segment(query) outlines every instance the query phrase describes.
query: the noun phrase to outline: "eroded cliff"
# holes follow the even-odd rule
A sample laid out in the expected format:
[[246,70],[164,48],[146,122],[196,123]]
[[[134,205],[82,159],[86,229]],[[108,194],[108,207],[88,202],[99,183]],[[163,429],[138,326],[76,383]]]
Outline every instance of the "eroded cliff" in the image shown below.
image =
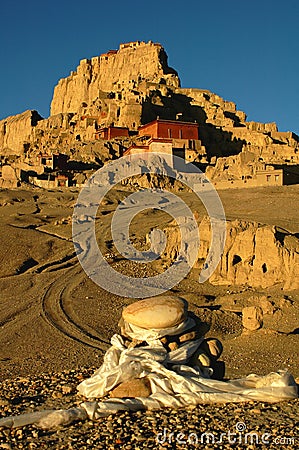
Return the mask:
[[[217,285],[247,285],[253,287],[267,288],[276,284],[281,284],[285,290],[299,288],[299,240],[296,236],[278,228],[258,223],[241,220],[226,221],[227,232],[224,249],[217,267],[215,271],[209,279],[210,283]],[[206,260],[210,248],[211,236],[210,218],[204,217],[199,224],[200,245],[197,260],[195,267],[202,268],[204,263],[208,264],[213,262]],[[175,221],[163,230],[168,238],[163,258],[167,261],[172,261],[178,257],[181,241],[180,230]],[[151,237],[154,246],[160,244],[154,240],[159,238],[160,234],[156,233]],[[185,248],[186,258],[190,249]],[[188,245],[193,246],[191,240]]]

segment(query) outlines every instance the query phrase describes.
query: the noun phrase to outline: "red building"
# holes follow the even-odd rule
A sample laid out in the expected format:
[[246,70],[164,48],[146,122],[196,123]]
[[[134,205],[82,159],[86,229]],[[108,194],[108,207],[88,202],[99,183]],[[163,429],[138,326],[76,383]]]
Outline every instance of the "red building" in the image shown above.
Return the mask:
[[128,128],[124,127],[118,127],[111,126],[107,127],[101,128],[95,133],[95,138],[97,139],[102,138],[108,140],[112,139],[116,137],[129,137],[129,132]]
[[198,130],[199,126],[198,123],[187,122],[166,120],[161,119],[157,119],[147,124],[138,128],[139,136],[149,136],[152,138],[181,139],[198,140],[199,138]]

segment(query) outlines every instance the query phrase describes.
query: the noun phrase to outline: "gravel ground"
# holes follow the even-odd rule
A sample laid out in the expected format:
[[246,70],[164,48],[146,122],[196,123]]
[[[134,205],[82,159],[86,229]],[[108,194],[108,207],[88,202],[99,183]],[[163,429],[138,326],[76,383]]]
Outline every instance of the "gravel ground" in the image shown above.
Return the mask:
[[[136,449],[166,448],[185,449],[189,448],[250,449],[259,448],[294,449],[299,447],[299,399],[291,401],[272,404],[257,402],[251,402],[239,404],[213,405],[204,405],[176,410],[169,409],[141,412],[126,412],[104,418],[94,422],[89,420],[52,430],[43,430],[33,425],[14,429],[0,429],[0,449],[112,449]],[[93,373],[95,366],[57,373],[44,374],[27,378],[17,378],[13,380],[6,380],[1,383],[0,405],[1,417],[40,410],[66,408],[79,405],[84,399],[76,393],[76,387],[80,381]]]

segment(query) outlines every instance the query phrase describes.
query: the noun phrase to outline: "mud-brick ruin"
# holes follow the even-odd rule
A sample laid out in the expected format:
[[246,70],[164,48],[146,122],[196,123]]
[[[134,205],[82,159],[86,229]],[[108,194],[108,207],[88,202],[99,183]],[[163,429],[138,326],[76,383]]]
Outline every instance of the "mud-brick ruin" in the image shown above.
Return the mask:
[[299,179],[299,137],[291,132],[279,132],[275,123],[246,122],[246,113],[236,110],[236,105],[205,89],[182,88],[177,72],[168,66],[166,52],[159,43],[137,41],[120,45],[119,49],[88,59],[81,60],[79,66],[66,78],[61,79],[54,89],[50,117],[42,118],[37,111],[27,111],[0,121],[0,187],[16,187],[22,183],[30,183],[44,187],[67,186],[80,186],[91,172],[102,166],[105,162],[142,149],[149,151],[160,151],[163,147],[168,153],[180,156],[185,162],[197,164],[206,174],[218,189],[225,188],[278,185],[297,183]]

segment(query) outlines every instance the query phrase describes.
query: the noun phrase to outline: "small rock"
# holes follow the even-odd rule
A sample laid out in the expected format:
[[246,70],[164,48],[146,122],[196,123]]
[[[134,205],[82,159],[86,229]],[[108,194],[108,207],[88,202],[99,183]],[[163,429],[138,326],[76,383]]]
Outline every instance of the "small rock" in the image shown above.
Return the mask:
[[52,393],[52,398],[62,398],[63,394],[61,393],[63,392],[55,391]]
[[176,342],[172,342],[168,344],[170,351],[174,351],[178,349],[178,344]]
[[133,379],[126,382],[121,383],[110,392],[110,397],[118,397],[122,398],[129,397],[148,397],[151,393],[151,389],[149,380],[146,377],[138,379]]
[[223,351],[223,347],[221,343],[218,339],[210,338],[206,339],[205,339],[201,345],[201,347],[206,354],[210,357],[217,359],[219,358]]
[[62,389],[63,394],[69,394],[73,392],[74,390],[73,386],[68,385],[64,385],[63,384]]
[[260,307],[262,308],[263,314],[267,314],[272,315],[274,314],[275,308],[272,302],[269,301],[266,297],[262,297],[260,300]]
[[198,362],[201,367],[210,367],[211,363],[210,358],[204,353],[200,353],[197,358]]
[[9,405],[9,401],[7,399],[1,398],[0,399],[0,406],[3,407],[3,406],[7,406]]
[[261,307],[255,306],[249,306],[251,307],[247,307],[243,308],[242,313],[242,323],[244,328],[248,330],[253,331],[257,330],[262,327],[263,323],[263,311]]

